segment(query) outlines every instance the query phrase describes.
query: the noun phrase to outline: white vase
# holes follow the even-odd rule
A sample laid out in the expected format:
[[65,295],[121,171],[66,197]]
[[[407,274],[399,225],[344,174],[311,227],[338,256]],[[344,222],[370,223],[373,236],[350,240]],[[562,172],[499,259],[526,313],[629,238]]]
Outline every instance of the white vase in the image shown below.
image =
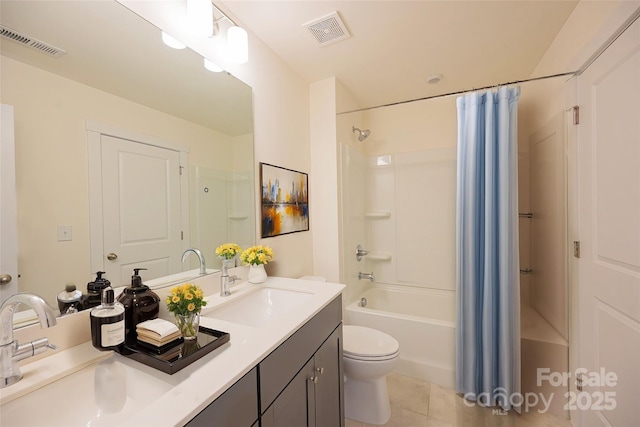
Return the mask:
[[248,276],[248,280],[250,283],[257,284],[265,282],[267,278],[267,274],[263,264],[257,265],[250,265]]

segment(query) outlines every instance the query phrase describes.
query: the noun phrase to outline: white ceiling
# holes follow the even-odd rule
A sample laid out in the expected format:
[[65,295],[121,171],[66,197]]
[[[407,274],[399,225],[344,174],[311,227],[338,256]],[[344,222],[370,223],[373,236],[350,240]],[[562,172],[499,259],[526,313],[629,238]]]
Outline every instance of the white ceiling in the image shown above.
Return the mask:
[[[334,75],[343,83],[363,108],[491,85],[528,78],[576,5],[578,1],[468,1],[398,0],[376,1],[318,1],[226,0],[221,5],[259,37],[296,72],[311,83]],[[322,48],[303,25],[337,10],[351,33],[351,38]],[[437,85],[429,85],[425,79],[432,74],[443,74],[445,78]]]

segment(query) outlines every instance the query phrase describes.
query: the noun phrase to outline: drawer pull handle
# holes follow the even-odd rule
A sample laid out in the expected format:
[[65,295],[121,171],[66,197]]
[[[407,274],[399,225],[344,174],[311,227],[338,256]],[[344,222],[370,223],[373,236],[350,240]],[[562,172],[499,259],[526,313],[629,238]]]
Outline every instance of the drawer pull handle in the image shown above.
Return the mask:
[[324,372],[324,367],[319,367],[321,368],[316,368],[316,370],[321,376]]
[[309,380],[314,383],[314,384],[318,382],[318,377],[316,376],[312,376]]

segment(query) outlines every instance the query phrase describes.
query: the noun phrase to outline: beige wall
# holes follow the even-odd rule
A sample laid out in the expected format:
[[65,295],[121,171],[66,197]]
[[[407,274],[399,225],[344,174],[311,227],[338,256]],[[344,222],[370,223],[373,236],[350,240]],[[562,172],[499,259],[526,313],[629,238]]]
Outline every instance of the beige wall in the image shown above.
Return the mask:
[[[307,173],[311,170],[310,160],[309,93],[309,86],[304,80],[294,73],[269,49],[257,38],[250,33],[250,61],[234,74],[254,89],[254,134],[256,171],[260,161]],[[298,277],[313,273],[313,259],[312,234],[322,230],[310,229],[310,232],[301,232],[265,239],[256,239],[259,243],[272,247],[275,254],[275,261],[267,266],[268,274],[286,277]],[[310,206],[310,217],[323,214],[321,206]],[[260,218],[257,217],[256,236],[260,236]],[[256,213],[260,213],[258,196],[256,195]],[[256,189],[260,179],[256,175]],[[318,178],[309,175],[310,181]]]
[[[190,148],[190,164],[225,170],[231,166],[231,137],[61,77],[2,56],[2,102],[15,106],[16,175],[18,196],[18,219],[20,291],[40,293],[55,307],[55,297],[67,283],[74,283],[81,290],[86,290],[86,283],[92,279],[89,263],[89,203],[86,120],[90,120],[126,130],[149,135]],[[73,241],[57,242],[57,225],[72,225]]]
[[415,102],[370,110],[365,113],[367,127],[372,131],[371,135],[363,146],[364,151],[368,156],[388,154],[457,146],[457,126],[456,97],[451,96]]
[[311,168],[310,193],[313,197],[310,201],[312,210],[311,223],[312,230],[324,230],[313,234],[313,274],[325,277],[332,282],[340,282],[340,249],[338,227],[339,221],[338,200],[337,196],[339,192],[338,181],[338,151],[336,141],[336,80],[334,77],[310,84],[310,128]]

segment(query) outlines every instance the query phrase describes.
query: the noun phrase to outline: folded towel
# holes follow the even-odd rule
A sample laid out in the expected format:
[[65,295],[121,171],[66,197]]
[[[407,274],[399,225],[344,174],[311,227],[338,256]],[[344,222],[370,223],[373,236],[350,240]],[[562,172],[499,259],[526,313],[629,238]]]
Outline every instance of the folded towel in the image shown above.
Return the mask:
[[163,340],[167,337],[179,332],[179,330],[175,324],[169,321],[157,318],[155,319],[149,320],[136,324],[136,330],[139,335],[142,333],[146,336],[153,338],[159,341]]
[[175,341],[181,341],[181,335],[179,332],[160,340],[156,340],[140,334],[138,334],[137,338],[138,342],[142,342],[159,348],[164,346],[170,344]]
[[181,334],[178,330],[174,333],[159,339],[151,333],[145,330],[137,330],[137,337],[139,341],[142,341],[159,347],[177,339],[181,338]]

